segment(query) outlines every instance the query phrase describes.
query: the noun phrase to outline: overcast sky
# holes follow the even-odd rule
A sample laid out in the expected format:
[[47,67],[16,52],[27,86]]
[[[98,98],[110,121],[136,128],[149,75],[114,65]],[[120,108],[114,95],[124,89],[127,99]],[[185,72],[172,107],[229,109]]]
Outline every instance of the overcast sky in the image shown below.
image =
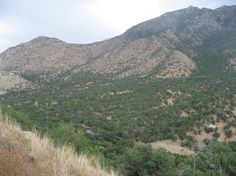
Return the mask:
[[76,43],[89,43],[113,37],[119,35],[132,26],[143,21],[159,16],[165,12],[183,8],[190,6],[205,7],[212,8],[214,9],[223,5],[236,5],[236,0],[0,0],[0,52],[11,46],[28,41],[38,36],[44,36],[55,37],[67,42]]

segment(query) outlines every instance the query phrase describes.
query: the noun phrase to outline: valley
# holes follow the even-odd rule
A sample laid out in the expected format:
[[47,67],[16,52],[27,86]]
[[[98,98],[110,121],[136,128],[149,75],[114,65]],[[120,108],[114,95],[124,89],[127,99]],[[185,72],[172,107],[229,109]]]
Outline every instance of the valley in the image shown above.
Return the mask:
[[[54,38],[40,37],[7,50],[0,55],[0,71],[10,73],[10,77],[0,76],[0,101],[3,112],[22,124],[23,129],[36,129],[41,133],[48,135],[58,144],[73,145],[78,152],[99,155],[107,167],[115,168],[125,175],[152,175],[158,172],[162,175],[181,175],[182,171],[189,168],[185,175],[190,175],[194,171],[194,175],[219,175],[223,173],[230,176],[235,174],[236,119],[235,115],[236,99],[236,74],[235,70],[236,44],[236,6],[226,6],[213,10],[204,8],[200,9],[193,7],[165,14],[160,17],[144,22],[127,30],[124,34],[108,40],[87,45],[69,44]],[[198,157],[197,161],[193,160],[194,156]],[[14,85],[8,79],[13,79]],[[7,84],[1,80],[7,80]],[[210,162],[204,164],[205,160]],[[217,151],[221,155],[216,155]]]

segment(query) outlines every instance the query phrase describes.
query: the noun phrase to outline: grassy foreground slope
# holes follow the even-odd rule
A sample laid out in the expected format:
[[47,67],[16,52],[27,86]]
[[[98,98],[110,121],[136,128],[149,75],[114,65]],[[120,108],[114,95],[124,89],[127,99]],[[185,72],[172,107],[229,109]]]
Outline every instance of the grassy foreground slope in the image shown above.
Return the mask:
[[93,158],[93,159],[81,154],[78,156],[72,148],[63,146],[59,147],[55,147],[49,138],[44,137],[42,138],[36,133],[31,132],[27,131],[23,131],[17,124],[4,117],[0,113],[0,176],[11,176],[15,175],[20,176],[83,176],[107,176],[114,175],[103,170],[101,166],[97,160]]
[[[19,176],[23,175],[25,176],[32,175],[36,176],[59,175],[67,176],[71,175],[80,176],[86,175],[93,176],[102,176],[115,175],[113,174],[109,174],[102,169],[98,162],[94,159],[89,159],[85,156],[80,154],[79,158],[72,149],[67,147],[55,148],[48,138],[41,138],[34,133],[27,131],[22,131],[19,126],[12,122],[1,117],[0,122],[0,175],[8,176],[15,175]],[[213,140],[203,149],[190,156],[177,155],[169,153],[162,149],[154,150],[148,145],[138,145],[126,148],[123,154],[119,154],[119,159],[117,159],[116,164],[122,174],[129,176],[146,176],[150,175],[161,176],[172,176],[176,175],[189,176],[203,176],[207,175],[218,176],[234,176],[236,173],[236,142],[223,143]],[[13,115],[12,118],[21,123],[23,128],[29,128],[34,126],[34,123],[21,113],[8,109],[7,111],[3,107],[3,114],[9,113]],[[69,138],[76,139],[75,142],[84,143],[83,138],[78,138],[73,133],[69,133],[69,128],[59,128],[57,134],[61,134],[62,139]],[[56,142],[58,137],[53,130],[50,134],[49,134]],[[62,130],[65,134],[60,133]]]

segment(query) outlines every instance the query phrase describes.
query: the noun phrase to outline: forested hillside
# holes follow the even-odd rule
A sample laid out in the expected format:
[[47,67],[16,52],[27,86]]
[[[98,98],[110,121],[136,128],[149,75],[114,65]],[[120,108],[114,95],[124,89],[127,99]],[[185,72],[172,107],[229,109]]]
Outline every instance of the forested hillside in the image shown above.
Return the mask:
[[[229,6],[213,10],[207,9],[189,8],[170,13],[135,26],[122,35],[110,40],[85,46],[73,46],[57,40],[41,38],[30,42],[8,50],[0,56],[0,60],[5,64],[3,70],[10,72],[15,69],[17,75],[34,86],[27,89],[11,90],[0,96],[3,112],[9,115],[20,123],[24,129],[37,129],[41,134],[46,134],[53,139],[55,143],[73,145],[77,151],[98,155],[108,168],[113,168],[121,174],[131,176],[142,175],[180,175],[184,176],[223,175],[232,176],[236,174],[236,56],[236,6]],[[50,52],[49,65],[38,64],[40,69],[34,71],[33,67],[39,63],[39,58],[48,59],[43,51]],[[29,62],[22,57],[18,60],[23,60],[20,65],[15,64],[20,52],[26,53]],[[68,52],[70,53],[69,60],[62,60],[63,64],[56,65],[53,69],[55,58],[60,60],[67,57]],[[165,144],[171,145],[184,151],[177,152]],[[58,45],[63,54],[56,53]],[[76,52],[79,47],[83,55],[76,56],[81,52]],[[14,64],[7,63],[7,59],[11,59]],[[73,53],[69,51],[72,46]],[[184,153],[185,149],[189,154]],[[53,48],[48,50],[48,46]]]

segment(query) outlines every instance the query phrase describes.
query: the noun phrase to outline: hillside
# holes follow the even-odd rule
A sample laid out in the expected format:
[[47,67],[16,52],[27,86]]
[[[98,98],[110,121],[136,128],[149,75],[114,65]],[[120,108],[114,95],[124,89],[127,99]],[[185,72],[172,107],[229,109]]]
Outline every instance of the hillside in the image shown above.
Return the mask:
[[104,41],[86,45],[73,44],[69,44],[55,38],[39,37],[30,41],[11,48],[7,50],[0,55],[0,70],[19,72],[28,72],[32,71],[43,72],[50,71],[59,72],[72,69],[75,71],[88,71],[96,73],[108,74],[119,78],[133,76],[144,76],[151,75],[159,79],[172,78],[185,76],[189,76],[196,67],[193,59],[197,57],[196,47],[200,46],[207,38],[227,32],[232,32],[235,28],[235,6],[226,6],[213,10],[204,8],[202,9],[192,7],[165,14],[161,16],[137,25],[129,29],[123,34],[114,38]]
[[6,111],[10,111],[12,116],[27,129],[36,128],[40,133],[49,135],[55,142],[74,146],[76,151],[99,155],[107,167],[115,168],[125,175],[129,176],[156,175],[160,176],[173,175],[221,175],[232,176],[236,175],[235,165],[236,115],[236,6],[224,6],[214,10],[202,8],[191,7],[168,13],[161,16],[139,24],[129,29],[123,34],[114,38],[99,42],[86,45],[70,44],[54,38],[40,37],[11,48],[0,54],[0,71],[9,73],[14,77],[33,86],[18,86],[10,84],[7,88],[0,88],[5,93],[0,96],[0,102]]
[[41,138],[38,134],[32,132],[26,131],[22,131],[19,125],[11,121],[6,117],[0,114],[0,176],[11,176],[15,175],[20,176],[82,176],[108,176],[113,175],[103,170],[98,162],[95,158],[93,159],[81,154],[78,156],[72,148],[63,146],[57,147],[56,148],[50,139],[45,137]]
[[31,71],[58,71],[72,69],[96,72],[107,74],[115,74],[119,77],[125,77],[133,75],[143,76],[152,74],[155,70],[155,75],[159,78],[163,78],[187,76],[196,68],[192,58],[197,55],[195,48],[203,43],[206,38],[213,35],[217,35],[222,32],[232,31],[235,27],[235,6],[229,7],[224,7],[213,10],[204,8],[202,9],[192,7],[165,14],[161,16],[137,25],[127,30],[124,34],[108,40],[87,45],[69,44],[54,38],[43,37],[39,37],[30,41],[11,48],[7,50],[0,55],[1,70],[22,72]]
[[35,87],[32,82],[28,81],[17,75],[13,73],[4,71],[5,72],[0,72],[0,95],[3,94],[7,93],[9,91],[17,91],[25,89],[34,89]]

